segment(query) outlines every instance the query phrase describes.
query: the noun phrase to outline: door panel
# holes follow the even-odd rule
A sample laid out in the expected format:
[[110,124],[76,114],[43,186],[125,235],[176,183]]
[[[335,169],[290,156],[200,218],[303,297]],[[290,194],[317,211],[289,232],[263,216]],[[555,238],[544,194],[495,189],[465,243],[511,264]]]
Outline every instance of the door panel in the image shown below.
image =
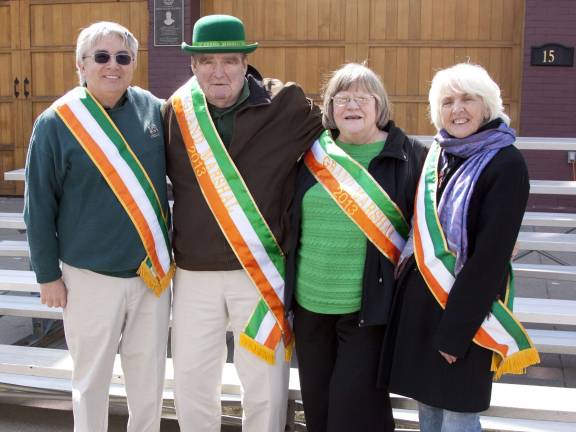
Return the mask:
[[[17,1],[0,1],[0,62],[1,66],[0,71],[0,176],[6,170],[13,169],[15,149],[19,141],[22,122],[20,107],[20,99],[22,95],[22,83],[18,78],[20,74],[20,62],[17,50],[20,46],[19,31],[19,5]],[[12,182],[0,182],[0,194],[13,194],[16,190],[16,185]]]

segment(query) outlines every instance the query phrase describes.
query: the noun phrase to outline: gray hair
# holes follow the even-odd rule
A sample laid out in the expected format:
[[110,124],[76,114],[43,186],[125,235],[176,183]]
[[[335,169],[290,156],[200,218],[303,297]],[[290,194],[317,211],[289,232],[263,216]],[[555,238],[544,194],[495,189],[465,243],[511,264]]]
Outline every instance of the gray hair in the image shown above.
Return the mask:
[[486,123],[500,117],[508,126],[510,123],[510,119],[504,112],[503,102],[501,96],[500,88],[483,67],[478,65],[466,63],[460,63],[446,69],[441,70],[436,73],[433,79],[429,93],[429,104],[431,121],[438,130],[443,128],[441,116],[442,99],[449,93],[464,93],[474,95],[481,98],[489,115],[482,123]]
[[103,38],[110,35],[116,36],[123,40],[125,46],[133,57],[133,61],[136,62],[138,49],[138,41],[128,29],[117,23],[112,22],[101,21],[92,24],[81,31],[78,37],[76,47],[76,58],[77,72],[79,79],[80,85],[85,85],[85,80],[81,73],[79,66],[83,64],[84,58],[93,47]]
[[333,113],[333,103],[332,99],[337,93],[347,90],[353,86],[357,86],[365,90],[370,94],[374,96],[376,103],[376,124],[379,129],[383,129],[390,119],[391,113],[390,104],[387,93],[379,76],[364,64],[354,63],[348,63],[332,73],[329,79],[323,89],[323,101],[324,107],[322,121],[325,128],[330,129],[336,129]]

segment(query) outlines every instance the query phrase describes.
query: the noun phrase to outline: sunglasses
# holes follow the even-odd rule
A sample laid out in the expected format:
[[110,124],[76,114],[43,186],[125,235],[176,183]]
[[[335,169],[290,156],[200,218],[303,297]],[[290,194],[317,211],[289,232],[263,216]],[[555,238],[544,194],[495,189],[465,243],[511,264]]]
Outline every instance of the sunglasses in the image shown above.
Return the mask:
[[[101,64],[105,64],[109,62],[112,56],[112,55],[107,52],[96,52],[95,54],[91,55],[84,56],[83,59],[89,57],[94,59],[95,63]],[[116,63],[123,66],[129,65],[133,60],[132,55],[125,53],[119,53],[114,55]]]

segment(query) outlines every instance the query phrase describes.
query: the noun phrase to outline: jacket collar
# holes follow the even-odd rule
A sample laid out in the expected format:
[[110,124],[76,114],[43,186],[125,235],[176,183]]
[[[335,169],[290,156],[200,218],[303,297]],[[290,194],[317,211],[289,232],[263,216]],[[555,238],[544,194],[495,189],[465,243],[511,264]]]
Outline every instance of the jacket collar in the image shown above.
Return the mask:
[[381,159],[379,158],[389,157],[405,161],[407,161],[408,157],[405,148],[404,141],[406,136],[400,128],[396,127],[395,123],[390,119],[383,130],[388,133],[388,136],[385,144],[381,152],[377,155],[375,159]]
[[[388,133],[388,137],[386,139],[385,144],[382,150],[374,159],[379,159],[385,157],[389,157],[407,161],[407,155],[404,147],[404,141],[405,135],[400,128],[396,127],[393,121],[389,120],[383,130]],[[337,129],[336,131],[336,135],[332,129],[332,136],[337,137]]]
[[263,86],[261,81],[255,76],[247,72],[246,78],[248,82],[249,93],[248,100],[248,105],[256,105],[270,103],[271,101],[269,94]]

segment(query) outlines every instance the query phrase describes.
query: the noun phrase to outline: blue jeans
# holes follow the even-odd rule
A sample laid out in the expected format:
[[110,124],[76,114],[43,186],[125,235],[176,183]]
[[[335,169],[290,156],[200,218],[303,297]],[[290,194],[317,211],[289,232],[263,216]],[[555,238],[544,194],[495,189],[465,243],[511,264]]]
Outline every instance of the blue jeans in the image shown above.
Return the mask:
[[429,406],[418,402],[420,428],[421,432],[481,432],[481,427],[478,413],[462,412],[456,412]]

